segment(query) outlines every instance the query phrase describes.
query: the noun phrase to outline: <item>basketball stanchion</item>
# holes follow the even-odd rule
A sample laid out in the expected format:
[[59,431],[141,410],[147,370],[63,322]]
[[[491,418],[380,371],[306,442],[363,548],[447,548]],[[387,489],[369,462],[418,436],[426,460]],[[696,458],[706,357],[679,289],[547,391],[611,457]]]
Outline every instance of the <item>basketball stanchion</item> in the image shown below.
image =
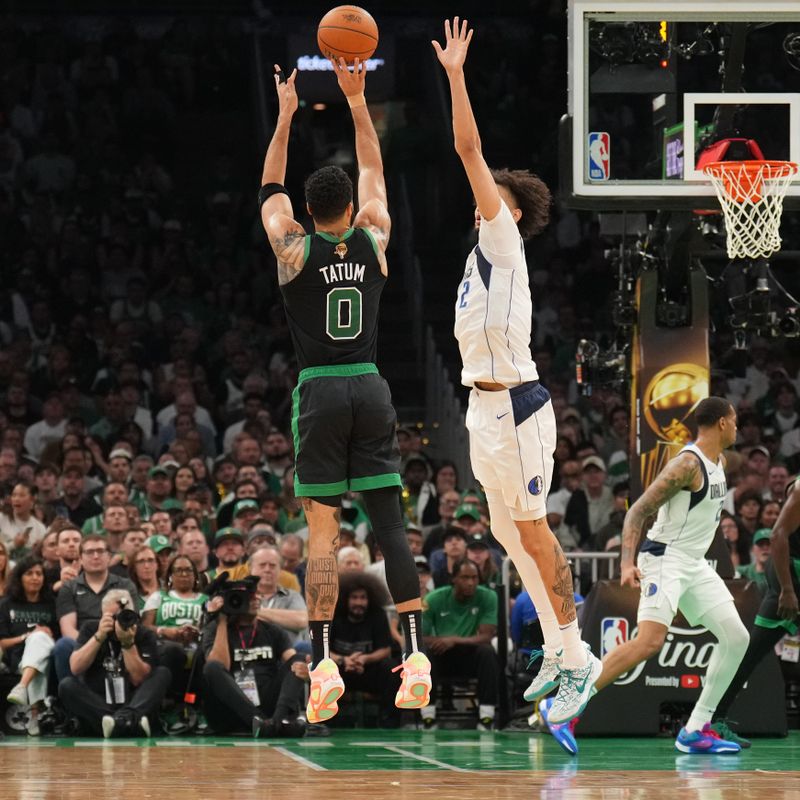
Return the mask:
[[750,259],[767,258],[782,247],[779,231],[784,198],[793,179],[798,171],[798,165],[788,161],[738,161],[710,162],[702,170],[710,179],[715,189],[723,211],[727,233],[727,251],[730,259]]

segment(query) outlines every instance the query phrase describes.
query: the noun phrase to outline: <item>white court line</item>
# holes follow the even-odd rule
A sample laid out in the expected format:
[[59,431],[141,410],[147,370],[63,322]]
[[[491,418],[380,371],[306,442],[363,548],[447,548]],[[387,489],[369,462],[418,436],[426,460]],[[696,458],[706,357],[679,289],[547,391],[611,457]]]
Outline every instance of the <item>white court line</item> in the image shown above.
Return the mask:
[[129,747],[134,748],[151,746],[147,744],[143,745],[138,744],[135,739],[123,740],[113,740],[100,739],[96,740],[83,741],[77,740],[72,743],[74,747],[102,748],[105,747]]
[[394,746],[384,745],[385,749],[403,756],[425,762],[439,767],[446,770],[464,773],[469,773],[473,770],[464,769],[429,757],[414,753],[399,747]]
[[297,741],[297,746],[301,747],[320,748],[330,748],[335,746],[334,743],[327,741],[319,741],[311,740],[307,741],[303,740]]
[[28,739],[22,739],[20,736],[21,742],[16,742],[7,740],[3,741],[0,741],[0,747],[7,748],[23,748],[21,747],[30,748],[32,744],[35,747],[54,747],[58,746],[56,742],[45,742],[47,741],[32,742]]
[[283,747],[273,747],[274,750],[315,771],[327,771],[325,768],[306,758]]
[[352,742],[347,746],[370,747],[386,747],[395,746],[416,747],[420,747],[426,744],[415,740],[405,741],[396,741],[386,741]]

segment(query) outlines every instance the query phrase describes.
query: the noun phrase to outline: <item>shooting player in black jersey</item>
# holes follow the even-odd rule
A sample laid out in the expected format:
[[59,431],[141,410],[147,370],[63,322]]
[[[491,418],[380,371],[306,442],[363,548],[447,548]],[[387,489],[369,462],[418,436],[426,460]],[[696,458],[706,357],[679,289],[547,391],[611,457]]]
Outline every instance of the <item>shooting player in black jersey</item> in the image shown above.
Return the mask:
[[366,67],[356,59],[352,72],[342,60],[332,66],[353,115],[358,170],[358,212],[354,219],[353,188],[350,178],[339,167],[322,167],[305,180],[305,204],[315,227],[310,236],[295,219],[284,184],[291,119],[299,103],[295,89],[296,69],[285,82],[279,66],[274,67],[280,114],[267,152],[258,199],[262,221],[277,260],[278,277],[300,371],[293,397],[292,427],[296,457],[295,492],[301,499],[310,530],[306,590],[313,653],[308,722],[322,722],[336,714],[344,686],[336,665],[329,657],[328,635],[338,596],[337,551],[341,495],[348,491],[361,491],[378,542],[387,564],[387,581],[397,607],[405,635],[405,650],[401,685],[395,701],[399,708],[420,708],[428,704],[430,693],[430,662],[417,648],[421,638],[421,602],[415,564],[406,540],[398,494],[401,485],[399,452],[395,432],[396,419],[388,385],[375,368],[379,299],[388,274],[386,251],[391,227],[379,143],[364,97]]

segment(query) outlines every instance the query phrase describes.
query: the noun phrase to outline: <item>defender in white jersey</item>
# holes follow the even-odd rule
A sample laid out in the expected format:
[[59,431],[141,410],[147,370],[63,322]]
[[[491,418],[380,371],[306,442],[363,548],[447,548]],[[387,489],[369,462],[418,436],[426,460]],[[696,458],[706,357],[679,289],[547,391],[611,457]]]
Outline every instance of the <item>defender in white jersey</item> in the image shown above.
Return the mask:
[[543,629],[545,644],[541,669],[524,696],[530,702],[559,687],[550,711],[552,722],[565,722],[582,712],[602,664],[580,640],[573,597],[572,573],[560,546],[547,523],[545,501],[550,489],[556,440],[556,423],[548,391],[540,384],[530,349],[532,304],[523,240],[540,232],[548,224],[551,193],[539,178],[523,170],[490,170],[482,155],[479,136],[466,88],[463,66],[473,32],[458,17],[445,23],[445,46],[432,42],[438,58],[447,73],[452,99],[455,148],[465,168],[475,199],[478,244],[469,255],[456,297],[455,330],[463,362],[462,383],[472,388],[466,420],[470,436],[470,453],[473,472],[484,488],[490,511],[492,532],[511,557],[534,602]]
[[[711,727],[712,714],[734,676],[750,640],[725,583],[704,558],[717,529],[726,492],[724,451],[736,440],[736,412],[728,400],[714,396],[701,401],[694,411],[698,432],[697,441],[683,448],[667,465],[627,513],[623,526],[621,562],[621,585],[640,588],[637,636],[611,651],[603,661],[603,671],[595,687],[599,691],[643,661],[660,652],[675,614],[680,610],[691,625],[704,625],[719,641],[710,660],[702,692],[675,745],[680,752],[710,754],[739,752],[739,744],[721,739]],[[644,525],[657,511],[657,518],[640,549],[638,563],[634,566],[634,554]]]

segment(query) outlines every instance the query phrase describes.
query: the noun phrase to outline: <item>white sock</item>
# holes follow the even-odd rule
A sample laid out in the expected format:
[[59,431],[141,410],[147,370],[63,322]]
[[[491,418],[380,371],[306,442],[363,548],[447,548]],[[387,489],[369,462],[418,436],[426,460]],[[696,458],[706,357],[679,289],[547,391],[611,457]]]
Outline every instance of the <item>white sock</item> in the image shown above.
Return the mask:
[[479,719],[482,720],[488,718],[493,720],[495,713],[495,705],[489,705],[479,704]]
[[560,631],[563,642],[563,647],[562,664],[564,668],[569,669],[581,668],[587,665],[588,655],[583,642],[580,637],[577,620],[574,620],[565,626],[560,626]]
[[500,492],[486,489],[486,495],[490,513],[492,534],[505,549],[517,569],[526,590],[530,595],[537,612],[544,638],[544,651],[546,656],[554,656],[562,647],[562,636],[556,616],[535,561],[527,552],[522,545],[519,531],[512,518]]
[[685,726],[686,731],[689,732],[701,731],[706,724],[711,722],[713,714],[713,710],[705,709],[700,709],[696,704]]
[[687,731],[701,730],[705,723],[710,722],[718,704],[736,673],[749,643],[749,634],[736,609],[733,600],[710,609],[697,623],[703,625],[717,638],[718,643],[709,662],[701,694],[685,727]]

